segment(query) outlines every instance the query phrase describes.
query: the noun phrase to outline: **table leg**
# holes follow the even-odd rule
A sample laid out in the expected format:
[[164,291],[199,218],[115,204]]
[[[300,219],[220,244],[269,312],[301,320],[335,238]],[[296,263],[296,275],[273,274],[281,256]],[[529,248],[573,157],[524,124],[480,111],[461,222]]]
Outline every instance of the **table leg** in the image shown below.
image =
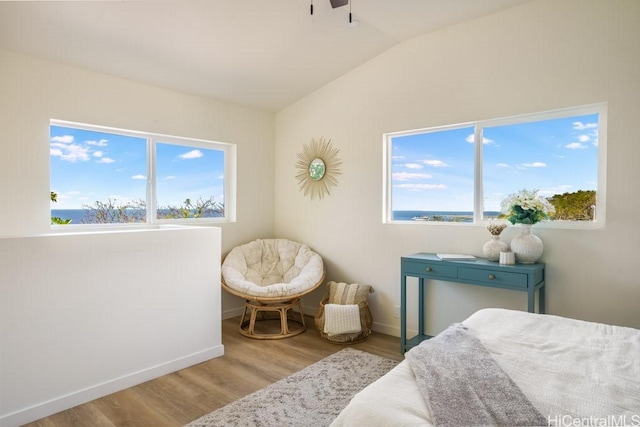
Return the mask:
[[406,276],[403,274],[401,277],[401,294],[400,298],[401,310],[400,317],[401,323],[400,327],[401,331],[401,354],[404,354],[406,349],[407,339],[406,332],[407,322],[406,315],[407,317],[406,308]]
[[545,289],[546,287],[544,281],[539,289],[539,313],[542,314],[546,314],[545,293]]
[[425,319],[425,279],[421,277],[418,284],[419,287],[418,292],[418,335],[421,337],[425,335],[424,329]]
[[528,289],[528,312],[533,313],[535,312],[535,286],[533,286]]

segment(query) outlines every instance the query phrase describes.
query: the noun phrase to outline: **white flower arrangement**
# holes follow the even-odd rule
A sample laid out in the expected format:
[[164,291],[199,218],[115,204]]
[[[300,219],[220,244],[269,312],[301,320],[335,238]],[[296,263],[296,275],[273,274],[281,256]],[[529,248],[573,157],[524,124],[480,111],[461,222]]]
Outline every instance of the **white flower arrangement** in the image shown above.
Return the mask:
[[545,197],[539,195],[538,190],[528,191],[523,189],[517,193],[513,193],[506,197],[501,203],[501,211],[512,224],[527,224],[532,225],[544,220],[549,219],[550,215],[555,214],[555,208],[548,201]]

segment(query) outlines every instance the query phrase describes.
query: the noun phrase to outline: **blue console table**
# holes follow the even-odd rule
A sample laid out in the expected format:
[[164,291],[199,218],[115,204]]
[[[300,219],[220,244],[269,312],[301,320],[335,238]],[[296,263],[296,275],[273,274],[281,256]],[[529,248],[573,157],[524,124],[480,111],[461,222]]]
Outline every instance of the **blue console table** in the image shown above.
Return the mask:
[[[484,259],[478,258],[474,261],[456,261],[442,260],[434,254],[419,253],[401,257],[401,350],[402,354],[422,341],[432,337],[424,333],[425,315],[425,294],[427,280],[438,280],[483,286],[509,289],[527,293],[528,307],[529,312],[535,312],[535,292],[538,291],[539,298],[538,307],[541,314],[545,314],[545,267],[544,263],[504,265]],[[407,277],[415,277],[419,279],[418,290],[418,334],[411,338],[407,338],[406,301],[406,291]]]

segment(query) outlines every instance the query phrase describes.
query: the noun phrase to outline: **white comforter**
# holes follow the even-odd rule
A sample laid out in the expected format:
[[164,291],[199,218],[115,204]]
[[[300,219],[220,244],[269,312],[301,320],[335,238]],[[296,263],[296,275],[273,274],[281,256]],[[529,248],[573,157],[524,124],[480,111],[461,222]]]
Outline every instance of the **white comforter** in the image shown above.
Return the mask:
[[[640,425],[640,330],[581,321],[554,316],[499,309],[486,309],[477,312],[463,322],[483,344],[501,367],[515,382],[538,410],[548,419],[551,426],[600,425]],[[408,364],[405,360],[386,375],[356,395],[331,426],[432,426],[430,415]]]

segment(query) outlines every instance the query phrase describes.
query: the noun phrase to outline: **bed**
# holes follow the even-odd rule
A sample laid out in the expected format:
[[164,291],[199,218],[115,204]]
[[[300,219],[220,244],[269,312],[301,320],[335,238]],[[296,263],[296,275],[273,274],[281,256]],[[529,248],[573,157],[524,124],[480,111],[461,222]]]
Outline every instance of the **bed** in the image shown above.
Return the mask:
[[[576,320],[555,316],[500,309],[484,309],[475,313],[461,323],[468,333],[478,339],[498,366],[508,375],[531,403],[551,426],[576,425],[640,425],[640,330]],[[405,359],[391,371],[356,395],[331,426],[431,426],[433,418],[422,395],[409,362]]]

